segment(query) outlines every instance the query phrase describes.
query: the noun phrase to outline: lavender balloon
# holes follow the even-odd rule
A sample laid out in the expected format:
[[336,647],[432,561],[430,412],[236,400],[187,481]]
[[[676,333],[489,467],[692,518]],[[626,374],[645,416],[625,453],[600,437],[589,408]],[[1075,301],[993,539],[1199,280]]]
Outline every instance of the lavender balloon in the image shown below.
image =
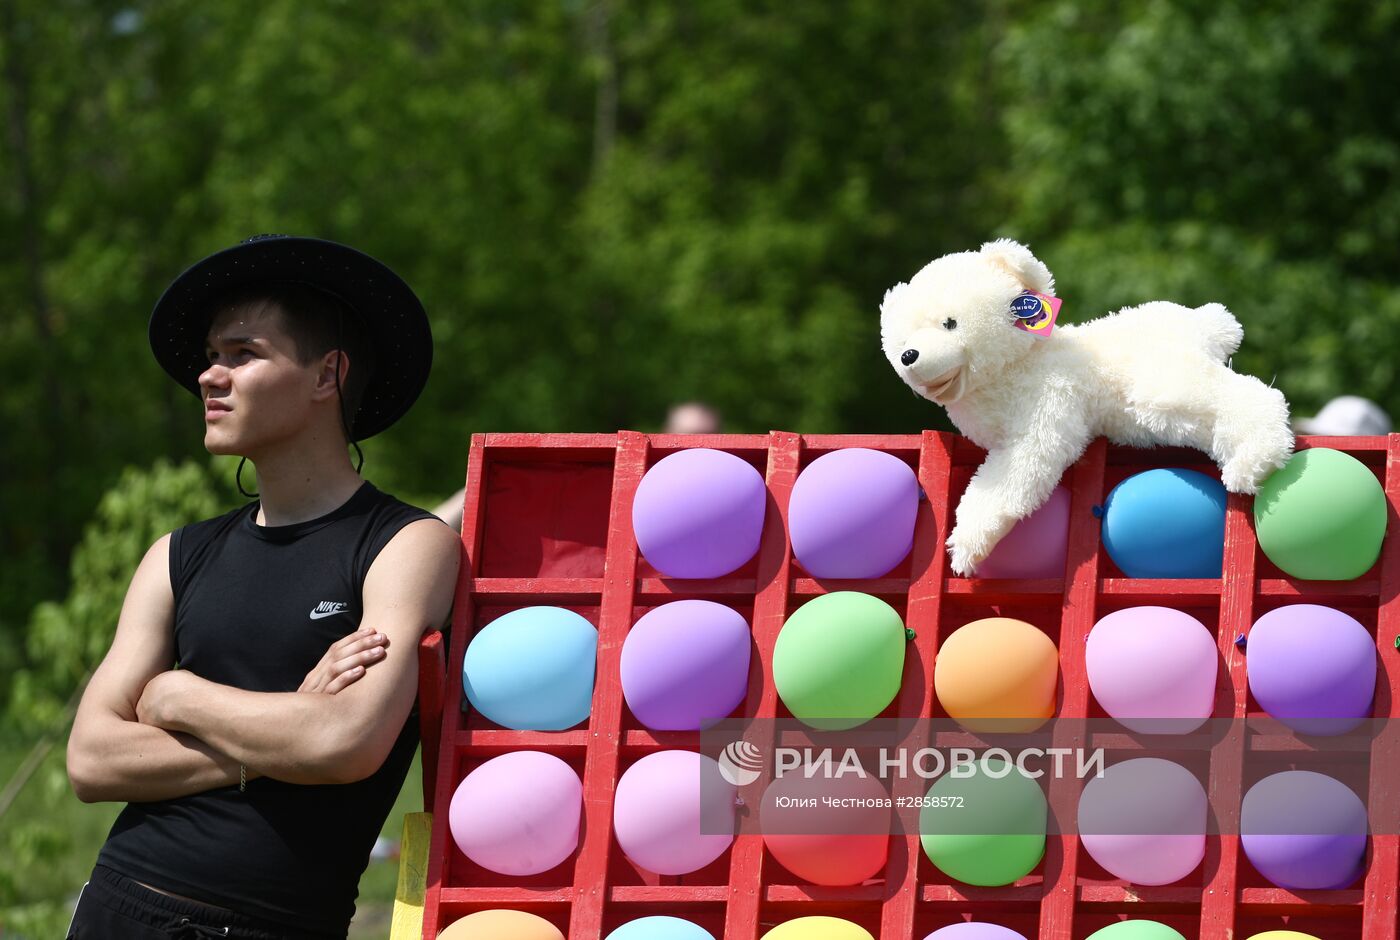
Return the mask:
[[521,876],[542,873],[564,862],[577,848],[582,807],[582,784],[576,772],[556,756],[534,751],[516,751],[488,760],[468,774],[456,788],[449,807],[449,829],[458,847],[473,862],[496,873]]
[[1071,498],[1069,491],[1063,486],[1056,486],[1043,506],[1014,525],[976,570],[976,577],[983,578],[1051,579],[1065,577]]
[[672,578],[709,578],[723,576],[744,565],[758,550],[765,515],[767,494],[763,478],[754,467],[732,453],[696,447],[678,452],[659,460],[640,481],[632,507],[634,533],[643,558],[661,573]]
[[1348,786],[1332,778],[1312,771],[1285,771],[1260,780],[1246,793],[1241,810],[1241,843],[1247,857],[1257,870],[1272,883],[1286,889],[1339,889],[1351,885],[1363,871],[1367,837],[1367,814],[1364,804]]
[[639,619],[628,634],[621,651],[620,670],[624,696],[631,711],[644,726],[656,730],[697,730],[729,715],[744,699],[747,689],[751,642],[749,626],[739,613],[721,604],[700,600],[682,600],[659,606]]
[[923,940],[1026,940],[1023,934],[1003,926],[986,923],[960,923],[941,928],[926,936]]
[[808,573],[817,578],[877,578],[897,566],[911,550],[919,490],[914,472],[906,463],[890,454],[863,448],[847,448],[820,456],[802,471],[793,487],[789,512],[790,536],[794,555]]
[[1371,715],[1377,670],[1375,641],[1364,626],[1349,615],[1323,605],[1297,604],[1274,610],[1257,619],[1248,637],[1247,670],[1250,692],[1269,715],[1298,732],[1334,736],[1350,730]]
[[1213,709],[1217,673],[1218,654],[1214,637],[1199,620],[1183,612],[1160,606],[1141,606],[1114,611],[1101,618],[1090,631],[1085,650],[1086,673],[1094,697],[1107,713],[1129,728],[1140,733],[1184,734],[1196,730],[1209,718]]

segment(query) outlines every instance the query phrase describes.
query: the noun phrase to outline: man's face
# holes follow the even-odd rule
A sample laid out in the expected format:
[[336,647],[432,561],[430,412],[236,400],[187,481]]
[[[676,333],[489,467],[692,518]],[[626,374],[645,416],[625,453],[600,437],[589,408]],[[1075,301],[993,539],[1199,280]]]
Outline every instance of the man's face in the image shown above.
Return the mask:
[[257,310],[227,311],[214,319],[205,342],[209,366],[198,378],[205,407],[205,447],[213,454],[230,454],[254,458],[299,435],[311,420],[321,362],[299,363],[295,343],[282,326],[280,314],[268,305]]

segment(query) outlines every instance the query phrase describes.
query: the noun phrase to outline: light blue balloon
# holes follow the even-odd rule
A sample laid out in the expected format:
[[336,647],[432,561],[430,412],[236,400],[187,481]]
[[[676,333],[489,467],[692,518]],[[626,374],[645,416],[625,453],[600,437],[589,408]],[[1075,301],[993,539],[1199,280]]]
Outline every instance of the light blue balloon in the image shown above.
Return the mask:
[[716,940],[710,932],[688,921],[678,918],[666,916],[651,916],[632,921],[620,927],[608,934],[606,940]]
[[559,607],[539,606],[515,610],[498,618],[479,631],[466,650],[463,667],[463,686],[470,704],[491,721],[514,730],[565,730],[589,718],[595,673],[598,636],[596,628],[579,614]]
[[1139,473],[1124,480],[1110,492],[1103,511],[1102,538],[1107,553],[1127,576],[1137,578],[1221,578],[1227,492],[1219,481],[1195,470],[1159,468]]

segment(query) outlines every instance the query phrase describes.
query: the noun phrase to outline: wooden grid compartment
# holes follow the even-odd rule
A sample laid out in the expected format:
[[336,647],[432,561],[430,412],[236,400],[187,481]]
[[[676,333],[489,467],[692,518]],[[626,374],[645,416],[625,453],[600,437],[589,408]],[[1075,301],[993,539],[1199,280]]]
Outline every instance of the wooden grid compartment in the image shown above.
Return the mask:
[[[1364,879],[1344,890],[1296,892],[1273,887],[1252,869],[1235,834],[1208,836],[1205,862],[1178,884],[1154,887],[1127,884],[1095,865],[1068,824],[1048,836],[1044,861],[1030,874],[1007,887],[981,888],[956,883],[927,861],[916,834],[893,836],[884,880],[840,889],[799,883],[767,853],[758,835],[741,835],[724,855],[702,871],[673,878],[640,871],[624,857],[612,833],[613,796],[620,773],[641,757],[663,749],[699,747],[698,732],[649,732],[624,708],[618,656],[627,632],[643,611],[678,598],[704,598],[734,606],[750,621],[755,646],[748,696],[737,716],[764,719],[786,715],[770,680],[773,645],[788,614],[815,596],[844,589],[871,593],[893,603],[916,634],[907,651],[903,686],[889,715],[943,718],[930,682],[940,641],[961,623],[996,614],[1028,620],[1050,633],[1061,653],[1057,717],[1103,717],[1088,688],[1082,648],[1096,619],[1120,608],[1154,603],[1185,610],[1215,630],[1221,657],[1214,717],[1241,719],[1262,714],[1248,694],[1244,654],[1235,642],[1261,613],[1288,603],[1337,605],[1373,629],[1380,658],[1374,716],[1389,719],[1400,711],[1400,539],[1388,538],[1374,569],[1350,582],[1301,582],[1276,569],[1256,547],[1250,497],[1228,497],[1223,578],[1167,580],[1126,578],[1103,549],[1093,508],[1126,476],[1153,467],[1189,467],[1219,478],[1207,456],[1191,450],[1118,448],[1098,439],[1063,479],[1073,498],[1065,577],[1022,581],[953,577],[943,548],[958,498],[984,452],[958,436],[935,431],[916,435],[647,435],[625,431],[615,435],[475,434],[470,445],[463,529],[465,555],[453,616],[439,728],[425,734],[425,801],[434,814],[424,918],[425,940],[467,913],[499,907],[531,911],[555,923],[572,940],[600,940],[624,922],[656,913],[686,917],[724,940],[757,940],[778,922],[825,913],[861,923],[877,940],[918,940],[939,927],[971,919],[999,923],[1043,940],[1078,940],[1117,920],[1144,916],[1172,925],[1190,940],[1240,940],[1269,929],[1297,929],[1327,940],[1396,940],[1400,837],[1372,833]],[[764,473],[770,499],[759,551],[749,564],[724,579],[685,580],[663,577],[640,558],[631,527],[632,499],[646,470],[665,455],[694,446],[734,452]],[[792,556],[786,534],[790,492],[801,470],[819,455],[850,446],[882,450],[909,463],[922,487],[912,553],[897,569],[876,580],[813,579]],[[475,631],[508,610],[544,603],[577,610],[599,629],[599,654],[589,720],[564,732],[503,730],[462,705],[461,658]],[[528,878],[505,878],[472,865],[451,840],[446,809],[464,773],[488,758],[522,748],[555,754],[579,772],[585,791],[579,850],[553,871]],[[1310,745],[1290,737],[1237,731],[1217,738],[1195,761],[1206,784],[1216,832],[1237,833],[1239,804],[1262,755],[1285,766],[1305,766]],[[1370,747],[1356,781],[1373,819],[1400,820],[1400,743],[1390,731]],[[1350,453],[1371,468],[1385,488],[1393,537],[1400,503],[1400,435],[1368,438],[1300,438],[1298,448],[1329,447]],[[1053,745],[1105,747],[1109,762],[1134,756],[1144,745],[1129,734],[1095,733],[1092,742],[1075,741],[1076,724],[1062,721],[1053,728]],[[1073,813],[1080,781],[1058,776],[1047,783],[1052,814]],[[523,500],[548,500],[548,532],[514,524]],[[896,784],[895,796],[927,786],[912,775]]]

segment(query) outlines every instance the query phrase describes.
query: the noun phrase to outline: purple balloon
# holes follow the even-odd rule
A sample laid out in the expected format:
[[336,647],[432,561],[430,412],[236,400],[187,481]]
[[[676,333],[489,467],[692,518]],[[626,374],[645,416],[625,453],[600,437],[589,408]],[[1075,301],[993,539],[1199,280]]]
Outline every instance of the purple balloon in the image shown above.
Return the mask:
[[1199,620],[1183,612],[1160,606],[1141,606],[1114,611],[1100,619],[1091,630],[1085,648],[1086,673],[1093,695],[1107,713],[1132,730],[1141,733],[1185,734],[1197,729],[1209,718],[1213,709],[1219,656],[1213,635]]
[[[616,838],[625,855],[639,867],[658,874],[681,875],[701,869],[724,853],[734,839],[732,828],[735,816],[735,787],[724,779],[716,760],[692,751],[668,750],[647,755],[628,768],[619,779],[615,792],[614,827]],[[719,821],[728,821],[728,832],[719,832]]]
[[1068,489],[1057,485],[1044,504],[1030,515],[1016,523],[995,547],[990,555],[977,567],[976,576],[981,578],[1049,579],[1065,577],[1071,497]]
[[731,453],[705,448],[694,448],[673,453],[654,464],[639,483],[632,509],[634,532],[641,555],[660,573],[672,578],[710,578],[723,576],[744,565],[757,552],[764,522],[767,494],[763,478],[753,466]]
[[456,788],[449,807],[449,829],[458,847],[468,858],[484,868],[501,874],[522,876],[545,872],[564,862],[577,848],[582,807],[582,784],[576,772],[556,756],[534,751],[516,751],[490,759],[469,773]]
[[1367,812],[1362,802],[1350,788],[1333,778],[1310,771],[1285,771],[1259,780],[1244,797],[1241,813],[1241,844],[1252,865],[1270,882],[1285,889],[1339,889],[1351,885],[1363,871],[1367,837]]
[[804,569],[815,578],[877,578],[895,568],[910,552],[920,491],[913,469],[892,454],[863,448],[846,448],[820,456],[804,469],[793,486],[789,511],[789,527],[793,553]]
[[1298,604],[1276,609],[1258,618],[1248,636],[1246,661],[1249,689],[1262,708],[1271,716],[1294,730],[1307,734],[1334,735],[1349,731],[1371,715],[1377,670],[1375,641],[1361,623],[1341,611],[1315,604]]
[[1023,934],[1006,927],[994,924],[969,922],[956,924],[941,928],[926,936],[923,940],[1026,940]]
[[699,730],[703,725],[726,717],[743,701],[747,691],[751,641],[749,626],[741,615],[725,605],[703,600],[682,600],[665,604],[640,617],[627,636],[620,655],[621,684],[628,707],[643,725],[654,730]]
[[1078,826],[1082,843],[1090,856],[1109,873],[1133,883],[1144,885],[1165,885],[1187,877],[1204,858],[1208,804],[1205,789],[1192,773],[1178,764],[1159,758],[1141,758],[1123,761],[1107,768],[1103,775],[1088,780],[1081,793],[1078,811]]

